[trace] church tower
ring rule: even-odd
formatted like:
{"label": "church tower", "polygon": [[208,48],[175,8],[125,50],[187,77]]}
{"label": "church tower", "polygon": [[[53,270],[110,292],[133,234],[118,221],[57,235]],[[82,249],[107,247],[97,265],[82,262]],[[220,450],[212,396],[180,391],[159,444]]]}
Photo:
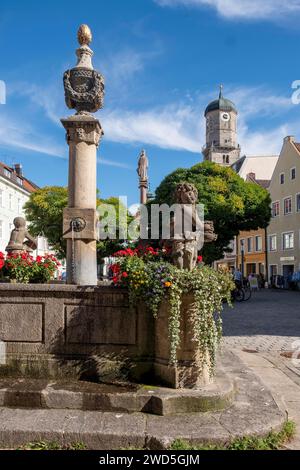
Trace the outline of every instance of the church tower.
{"label": "church tower", "polygon": [[230,166],[240,158],[241,149],[237,141],[237,110],[233,102],[223,97],[223,87],[221,84],[220,89],[219,99],[212,101],[207,107],[205,111],[206,125],[206,144],[203,150],[204,159],[225,166]]}

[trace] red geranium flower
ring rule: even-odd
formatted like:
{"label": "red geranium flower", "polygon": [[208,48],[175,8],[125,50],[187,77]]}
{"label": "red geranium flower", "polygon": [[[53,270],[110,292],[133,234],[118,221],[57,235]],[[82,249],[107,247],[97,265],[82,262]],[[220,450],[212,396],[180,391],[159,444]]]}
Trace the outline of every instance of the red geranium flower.
{"label": "red geranium flower", "polygon": [[198,256],[197,258],[197,262],[200,263],[204,262],[203,261],[203,257],[202,256]]}
{"label": "red geranium flower", "polygon": [[127,272],[123,272],[122,275],[123,278],[127,278],[128,277],[128,273]]}

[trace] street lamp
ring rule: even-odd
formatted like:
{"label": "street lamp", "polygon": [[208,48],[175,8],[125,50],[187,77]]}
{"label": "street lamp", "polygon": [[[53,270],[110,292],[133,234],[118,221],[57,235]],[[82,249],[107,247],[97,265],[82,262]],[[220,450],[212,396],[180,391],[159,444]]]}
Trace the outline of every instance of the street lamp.
{"label": "street lamp", "polygon": [[241,267],[242,277],[244,280],[244,257],[245,253],[244,240],[241,240]]}

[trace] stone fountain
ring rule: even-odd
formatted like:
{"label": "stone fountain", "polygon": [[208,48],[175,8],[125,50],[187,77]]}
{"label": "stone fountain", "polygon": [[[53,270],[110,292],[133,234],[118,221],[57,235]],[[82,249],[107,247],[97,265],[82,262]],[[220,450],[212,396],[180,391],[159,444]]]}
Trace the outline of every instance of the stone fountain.
{"label": "stone fountain", "polygon": [[[96,243],[97,235],[96,195],[96,153],[103,132],[99,121],[92,115],[102,107],[104,91],[103,76],[92,67],[91,32],[85,24],[78,31],[79,48],[77,52],[78,62],[74,68],[65,72],[64,81],[66,104],[77,113],[61,121],[66,130],[69,149],[69,206],[64,212],[63,231],[67,244],[67,285],[59,284],[29,285],[0,283],[0,403],[2,420],[0,420],[0,446],[12,448],[31,442],[51,439],[63,444],[76,440],[85,444],[90,449],[148,448],[153,449],[165,449],[178,437],[196,443],[212,442],[224,443],[242,435],[265,436],[271,429],[279,431],[285,419],[271,395],[253,374],[229,351],[223,356],[221,366],[217,365],[215,382],[211,383],[207,368],[198,359],[198,347],[191,334],[191,317],[194,299],[187,294],[182,302],[180,332],[180,346],[176,365],[170,365],[170,341],[168,337],[169,309],[168,298],[163,302],[156,321],[140,302],[133,308],[129,305],[128,290],[105,285],[97,285]],[[173,263],[180,269],[192,270],[195,266],[200,235],[206,243],[216,240],[212,222],[198,223],[195,208],[197,197],[196,188],[187,182],[176,187],[176,201],[179,205],[190,204],[187,215],[192,227],[200,225],[201,231],[183,229],[171,242]],[[130,376],[136,381],[125,388],[121,383],[113,387],[89,382],[103,378],[103,367],[115,360],[121,363],[124,355],[131,365]],[[12,254],[34,249],[35,241],[27,231],[24,219],[17,218],[6,250]],[[147,156],[142,152],[138,168],[142,203],[147,196]]]}

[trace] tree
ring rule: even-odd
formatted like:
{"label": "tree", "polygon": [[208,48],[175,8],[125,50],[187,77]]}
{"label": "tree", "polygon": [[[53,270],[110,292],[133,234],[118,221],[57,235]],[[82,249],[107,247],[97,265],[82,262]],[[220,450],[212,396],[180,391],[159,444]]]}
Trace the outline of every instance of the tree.
{"label": "tree", "polygon": [[47,187],[42,188],[31,194],[30,198],[25,205],[25,210],[26,218],[29,223],[29,229],[33,236],[43,235],[47,238],[50,245],[60,258],[64,258],[66,253],[66,242],[62,237],[63,215],[63,209],[67,206],[68,198],[67,188],[56,186]]}
{"label": "tree", "polygon": [[[66,241],[62,238],[63,220],[63,209],[67,207],[68,199],[68,190],[64,187],[53,186],[42,188],[31,194],[29,201],[25,205],[25,210],[26,218],[29,223],[29,231],[35,236],[44,235],[48,240],[50,245],[61,259],[66,256]],[[120,243],[124,241],[119,239],[119,232],[117,229],[117,240],[105,240],[97,242],[97,254],[99,259],[112,254],[120,248]],[[120,211],[125,211],[128,224],[134,218],[128,213],[127,208],[120,203],[118,198],[112,197],[107,199],[101,199],[97,198],[97,207],[102,204],[109,204],[115,207],[117,218],[118,225]]]}
{"label": "tree", "polygon": [[214,221],[215,231],[218,235],[218,239],[215,243],[206,245],[203,250],[204,260],[208,263],[223,257],[223,252],[229,252],[228,245],[241,230],[254,230],[267,227],[271,216],[270,206],[271,202],[269,194],[266,190],[257,184],[245,181],[230,168],[221,166],[210,162],[204,162],[187,169],[178,169],[166,177],[157,189],[154,202],[159,204],[166,203],[171,205],[174,201],[174,191],[177,184],[183,182],[193,183],[198,190],[199,196],[198,202],[204,204],[205,219]]}
{"label": "tree", "polygon": [[[122,248],[122,242],[127,241],[120,237],[120,228],[126,228],[125,226],[127,223],[127,227],[131,223],[134,218],[128,211],[126,207],[120,202],[119,198],[115,197],[111,197],[107,199],[98,199],[97,204],[98,206],[102,204],[114,206],[116,215],[116,223],[117,227],[116,234],[116,239],[101,240],[97,242],[97,255],[99,263],[102,259],[111,255],[116,252]],[[119,216],[122,213],[121,221]],[[105,217],[105,214],[102,216]]]}

